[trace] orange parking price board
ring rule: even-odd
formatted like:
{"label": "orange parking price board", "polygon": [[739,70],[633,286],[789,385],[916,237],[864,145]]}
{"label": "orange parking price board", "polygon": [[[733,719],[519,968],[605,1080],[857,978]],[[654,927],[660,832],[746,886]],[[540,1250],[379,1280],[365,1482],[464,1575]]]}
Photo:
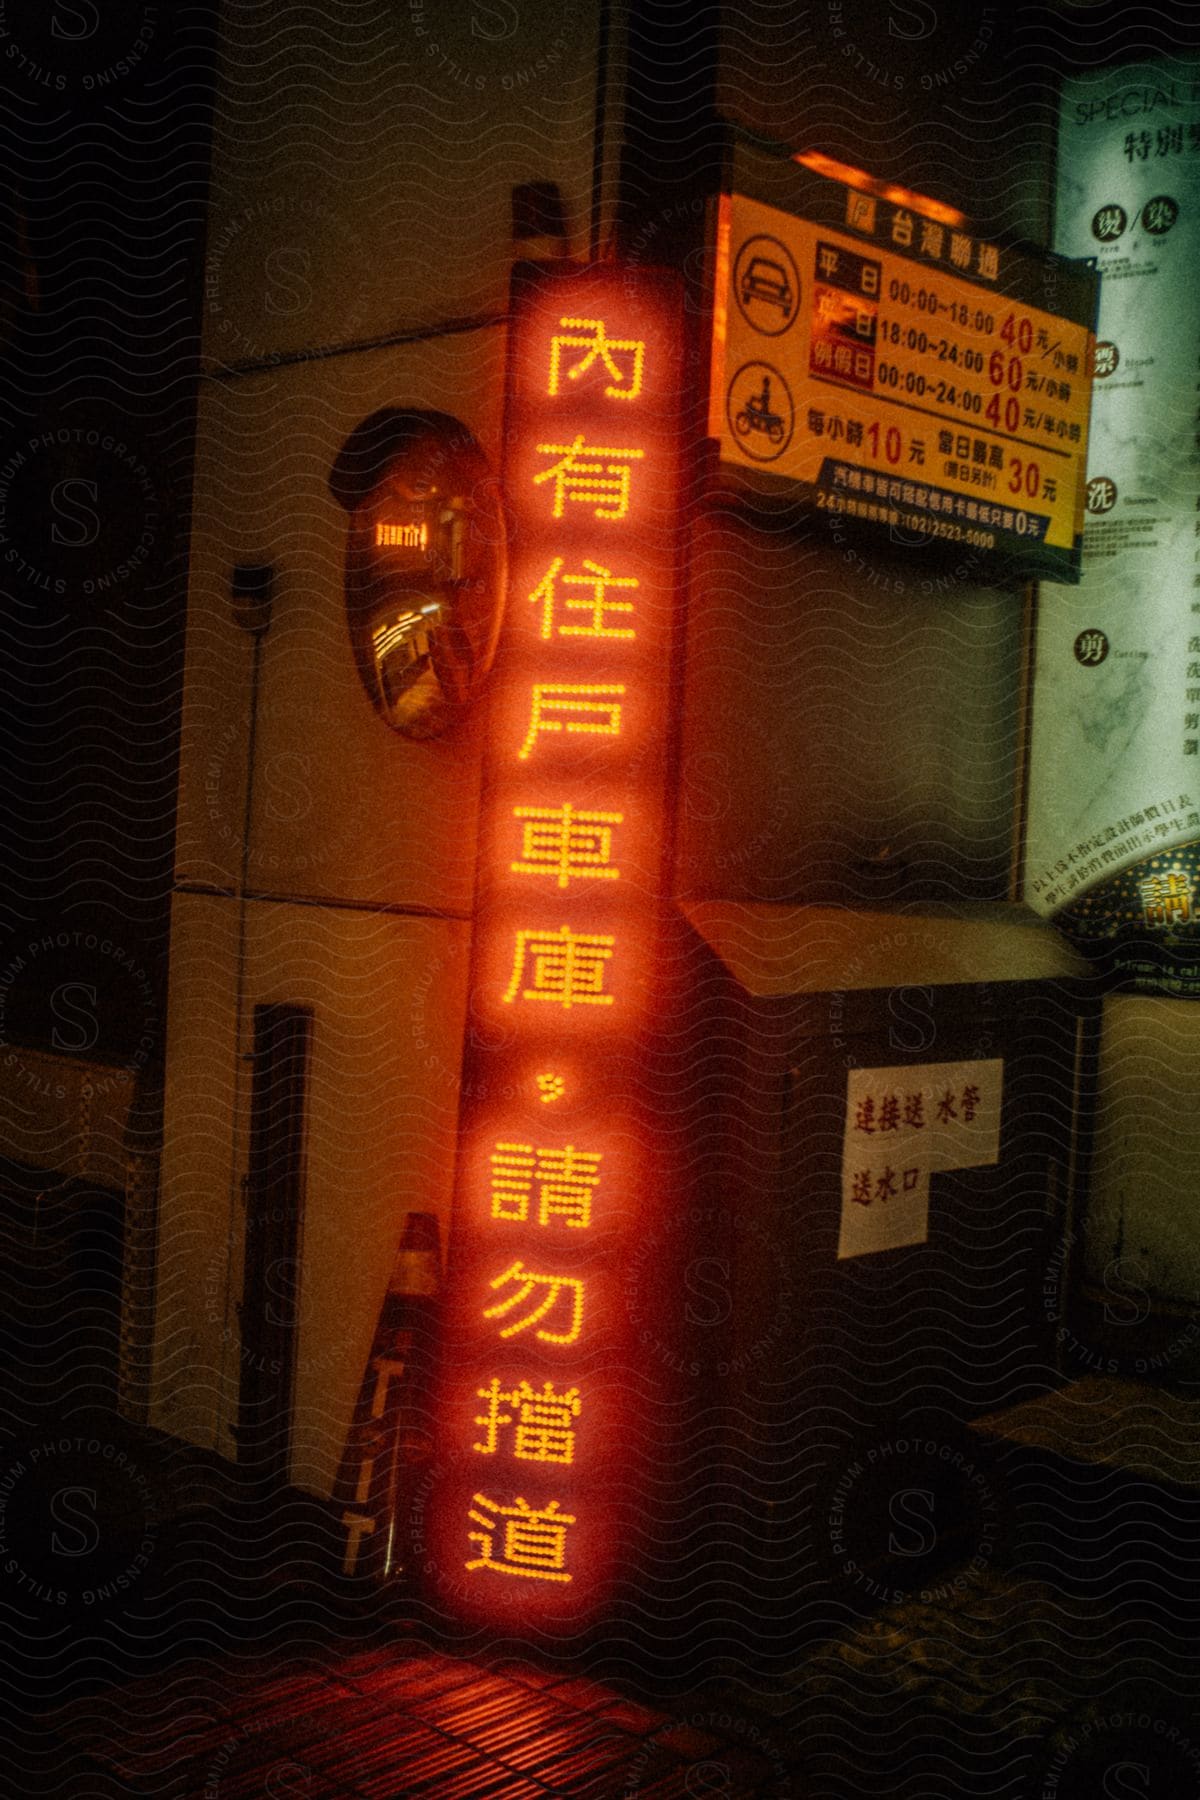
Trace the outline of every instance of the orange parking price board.
{"label": "orange parking price board", "polygon": [[1061,283],[1085,294],[1074,320],[1030,302],[1038,260],[841,184],[825,183],[845,195],[840,221],[797,217],[742,194],[725,195],[718,205],[709,435],[718,442],[723,475],[760,489],[785,488],[824,510],[907,537],[959,547],[1059,579],[1076,580],[1081,543],[1093,353],[1093,283]]}

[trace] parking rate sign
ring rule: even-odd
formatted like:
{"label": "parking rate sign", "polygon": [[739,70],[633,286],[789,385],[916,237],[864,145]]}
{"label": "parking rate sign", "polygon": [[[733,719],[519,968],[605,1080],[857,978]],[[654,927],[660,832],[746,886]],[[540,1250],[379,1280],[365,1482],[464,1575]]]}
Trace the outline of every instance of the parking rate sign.
{"label": "parking rate sign", "polygon": [[718,212],[709,426],[726,473],[761,488],[785,484],[823,510],[900,534],[1017,562],[1073,580],[1081,539],[1092,354],[1090,329],[1030,302],[1047,284],[1038,260],[846,187],[843,229],[794,216],[740,195],[723,198]]}

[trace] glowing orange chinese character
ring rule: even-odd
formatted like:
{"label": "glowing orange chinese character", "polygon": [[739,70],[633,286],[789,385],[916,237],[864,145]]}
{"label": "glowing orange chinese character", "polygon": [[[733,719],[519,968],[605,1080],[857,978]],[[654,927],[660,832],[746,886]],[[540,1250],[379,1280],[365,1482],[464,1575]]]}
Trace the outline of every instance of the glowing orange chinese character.
{"label": "glowing orange chinese character", "polygon": [[[567,380],[574,381],[582,379],[598,359],[611,380],[604,390],[606,397],[633,400],[641,391],[645,350],[644,341],[608,338],[604,320],[569,317],[561,317],[559,325],[575,332],[586,331],[589,335],[556,336],[551,340],[549,390],[551,396],[560,393],[560,374],[561,354],[564,349],[581,349],[586,353],[566,371]],[[630,352],[630,362],[623,368],[613,356],[613,352]]]}
{"label": "glowing orange chinese character", "polygon": [[[636,589],[639,585],[638,578],[614,576],[611,570],[586,557],[582,566],[587,573],[562,576],[562,586],[591,588],[590,599],[567,596],[563,600],[564,609],[591,614],[591,624],[560,624],[557,628],[559,635],[625,640],[633,640],[637,633],[632,627],[610,625],[605,615],[630,615],[635,609],[629,600],[610,600],[606,598],[606,589]],[[542,605],[541,637],[546,641],[552,636],[556,581],[564,565],[564,558],[556,556],[547,572],[529,596],[531,602]]]}
{"label": "glowing orange chinese character", "polygon": [[544,1226],[561,1217],[569,1227],[585,1228],[590,1225],[591,1191],[598,1186],[601,1153],[585,1153],[568,1144],[560,1148],[537,1148],[525,1144],[498,1142],[491,1157],[492,1218],[518,1223],[527,1222],[534,1185],[538,1187],[537,1224]]}
{"label": "glowing orange chinese character", "polygon": [[597,519],[617,520],[626,517],[629,507],[631,475],[630,462],[643,459],[645,451],[634,448],[616,448],[585,445],[582,432],[569,444],[538,444],[537,453],[558,456],[561,461],[532,478],[534,486],[552,480],[554,484],[553,518],[562,519],[567,500],[592,507]]}
{"label": "glowing orange chinese character", "polygon": [[518,753],[518,760],[528,760],[539,733],[591,734],[616,736],[620,734],[622,702],[626,689],[624,684],[534,684],[532,692],[530,721],[526,737]]}
{"label": "glowing orange chinese character", "polygon": [[[525,1269],[519,1258],[489,1284],[494,1291],[511,1282],[517,1284],[516,1291],[484,1310],[483,1316],[489,1319],[503,1316],[535,1294],[539,1286],[547,1290],[532,1310],[499,1330],[500,1338],[508,1338],[532,1326],[537,1326],[535,1335],[544,1342],[564,1344],[573,1343],[578,1339],[582,1322],[584,1288],[581,1280],[569,1277],[536,1274]],[[554,1311],[562,1298],[570,1318],[565,1330],[555,1331],[543,1327],[539,1322]]]}
{"label": "glowing orange chinese character", "polygon": [[[488,1388],[477,1390],[478,1396],[488,1403],[488,1411],[473,1421],[486,1429],[484,1439],[473,1444],[472,1448],[483,1455],[497,1452],[501,1428],[516,1424],[513,1453],[516,1459],[569,1464],[574,1460],[575,1434],[573,1420],[580,1415],[582,1403],[577,1389],[573,1387],[562,1394],[556,1393],[550,1381],[546,1381],[540,1394],[524,1379],[512,1390],[502,1390],[499,1378],[493,1378]],[[506,1407],[516,1408],[516,1419],[511,1412],[502,1411]]]}
{"label": "glowing orange chinese character", "polygon": [[565,1090],[565,1082],[562,1076],[555,1073],[543,1073],[536,1076],[536,1083],[539,1093],[539,1097],[542,1103],[551,1103],[563,1097]]}
{"label": "glowing orange chinese character", "polygon": [[[577,1522],[576,1516],[561,1512],[558,1500],[552,1500],[543,1508],[532,1508],[524,1498],[517,1495],[514,1506],[505,1506],[476,1493],[469,1516],[481,1529],[468,1534],[468,1541],[479,1545],[481,1554],[465,1563],[468,1570],[487,1569],[514,1576],[564,1582],[573,1578],[565,1569],[566,1528]],[[498,1519],[504,1519],[502,1547],[498,1556],[493,1553]]]}
{"label": "glowing orange chinese character", "polygon": [[1178,868],[1151,875],[1138,884],[1146,922],[1150,924],[1168,924],[1188,921],[1191,909],[1191,887],[1186,873]]}
{"label": "glowing orange chinese character", "polygon": [[528,1203],[535,1162],[532,1145],[514,1142],[498,1141],[491,1155],[491,1218],[523,1223],[528,1217]]}
{"label": "glowing orange chinese character", "polygon": [[531,875],[552,874],[560,888],[566,888],[571,877],[583,878],[618,879],[621,871],[610,862],[613,825],[623,823],[624,814],[580,811],[567,804],[559,808],[517,807],[512,816],[522,821],[522,860],[511,863],[512,872]]}
{"label": "glowing orange chinese character", "polygon": [[[505,1003],[513,1003],[519,995],[522,1000],[554,1002],[568,1008],[575,1004],[612,1005],[615,996],[602,992],[606,965],[613,955],[614,936],[574,933],[565,925],[557,932],[542,930],[517,931],[513,975],[502,998]],[[527,957],[532,963],[531,974],[524,974]],[[522,989],[522,980],[532,983]]]}

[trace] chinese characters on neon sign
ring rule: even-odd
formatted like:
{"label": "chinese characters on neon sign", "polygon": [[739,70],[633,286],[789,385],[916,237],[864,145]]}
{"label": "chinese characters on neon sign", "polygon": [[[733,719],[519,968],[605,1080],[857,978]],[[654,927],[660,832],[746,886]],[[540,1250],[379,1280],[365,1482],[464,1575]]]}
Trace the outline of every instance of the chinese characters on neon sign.
{"label": "chinese characters on neon sign", "polygon": [[622,1467],[622,1425],[603,1383],[623,1352],[622,1278],[648,1201],[634,1090],[653,999],[662,879],[679,449],[679,305],[665,278],[608,269],[518,271],[511,330],[506,491],[512,522],[508,616],[493,685],[470,997],[475,1026],[466,1056],[448,1326],[438,1418],[440,1483],[427,1536],[433,1584],[460,1610],[480,1616],[529,1604],[545,1619],[560,1601],[574,1619],[601,1601],[620,1550],[610,1540],[606,1488]]}

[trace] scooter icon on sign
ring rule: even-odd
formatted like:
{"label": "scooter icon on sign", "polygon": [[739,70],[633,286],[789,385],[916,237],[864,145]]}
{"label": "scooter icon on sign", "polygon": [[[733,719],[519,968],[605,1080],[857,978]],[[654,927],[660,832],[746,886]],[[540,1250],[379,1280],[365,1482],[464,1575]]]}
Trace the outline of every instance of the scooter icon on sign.
{"label": "scooter icon on sign", "polygon": [[754,360],[743,365],[730,381],[725,400],[725,449],[734,462],[773,463],[783,456],[792,440],[795,418],[795,404],[785,376],[772,364]]}
{"label": "scooter icon on sign", "polygon": [[785,430],[785,418],[771,409],[770,377],[764,373],[761,391],[748,397],[742,409],[735,416],[735,427],[739,434],[746,437],[752,432],[763,432],[772,444],[782,443]]}

